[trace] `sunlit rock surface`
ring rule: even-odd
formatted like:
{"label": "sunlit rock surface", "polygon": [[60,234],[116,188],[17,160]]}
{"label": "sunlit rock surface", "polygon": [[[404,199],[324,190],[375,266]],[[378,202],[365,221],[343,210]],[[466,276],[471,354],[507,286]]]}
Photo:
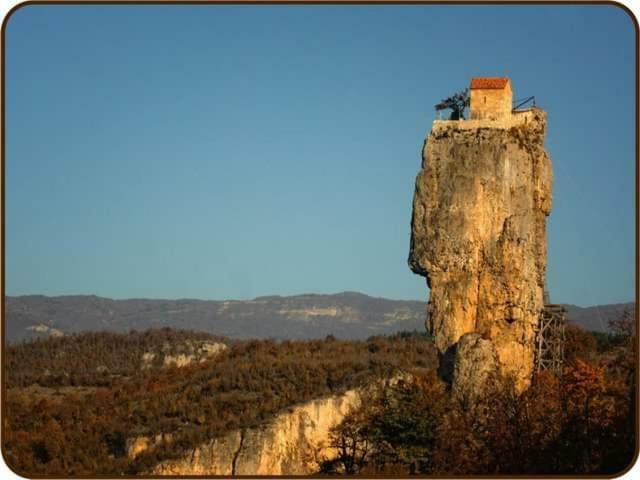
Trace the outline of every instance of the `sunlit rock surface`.
{"label": "sunlit rock surface", "polygon": [[552,206],[552,173],[550,160],[544,148],[546,114],[541,109],[532,109],[519,117],[499,122],[481,121],[436,121],[424,145],[422,168],[416,179],[413,206],[409,265],[414,272],[426,277],[430,292],[428,326],[448,374],[453,374],[456,345],[463,335],[474,331],[493,345],[501,374],[513,375],[518,389],[527,388],[533,370],[535,330],[542,307],[547,254],[546,241],[546,219]]}

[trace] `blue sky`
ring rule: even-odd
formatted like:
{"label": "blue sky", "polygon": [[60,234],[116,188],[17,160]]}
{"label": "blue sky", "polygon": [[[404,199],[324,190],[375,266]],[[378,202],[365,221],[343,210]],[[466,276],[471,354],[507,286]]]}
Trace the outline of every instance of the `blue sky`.
{"label": "blue sky", "polygon": [[248,298],[269,294],[329,293],[350,290],[391,298],[427,299],[426,281],[407,268],[413,184],[421,164],[420,151],[434,117],[433,104],[466,86],[473,75],[509,75],[517,98],[532,95],[548,113],[549,127],[546,144],[555,168],[554,207],[549,223],[548,282],[553,301],[583,305],[631,301],[635,287],[634,28],[626,12],[610,6],[28,6],[12,14],[6,29],[6,294],[94,294],[118,298]]}

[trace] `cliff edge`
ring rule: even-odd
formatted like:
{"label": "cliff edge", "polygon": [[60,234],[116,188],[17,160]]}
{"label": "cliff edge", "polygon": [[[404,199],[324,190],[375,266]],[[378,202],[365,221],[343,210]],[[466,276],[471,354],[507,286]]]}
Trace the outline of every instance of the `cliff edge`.
{"label": "cliff edge", "polygon": [[349,390],[341,395],[318,399],[289,408],[264,424],[244,430],[235,430],[220,438],[213,439],[209,442],[199,446],[180,459],[164,461],[156,466],[150,474],[154,475],[307,475],[315,473],[319,470],[321,462],[335,457],[337,453],[330,445],[329,432],[342,421],[349,411],[359,405],[359,396],[357,390]]}

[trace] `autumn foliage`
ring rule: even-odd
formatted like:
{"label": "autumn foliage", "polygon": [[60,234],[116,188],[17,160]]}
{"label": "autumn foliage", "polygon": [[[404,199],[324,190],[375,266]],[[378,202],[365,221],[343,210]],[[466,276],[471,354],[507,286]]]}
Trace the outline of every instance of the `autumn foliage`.
{"label": "autumn foliage", "polygon": [[626,333],[614,332],[616,338],[605,351],[598,351],[598,343],[589,333],[574,327],[569,343],[571,354],[561,377],[545,370],[536,375],[530,388],[518,396],[506,380],[495,386],[484,401],[471,403],[462,398],[453,398],[439,379],[432,372],[426,375],[414,373],[413,380],[382,388],[333,431],[333,444],[339,444],[345,437],[367,445],[366,455],[360,455],[356,462],[344,455],[324,465],[323,473],[343,473],[401,475],[538,474],[613,474],[626,468],[633,459],[635,451],[635,357],[633,332],[627,328]]}
{"label": "autumn foliage", "polygon": [[[359,386],[378,385],[364,390],[362,407],[352,412],[332,432],[329,440],[338,457],[325,459],[318,474],[419,475],[613,474],[627,467],[635,454],[635,335],[632,322],[623,321],[608,338],[598,338],[573,326],[567,338],[567,361],[562,376],[542,371],[534,377],[531,387],[518,396],[508,383],[498,384],[485,400],[473,403],[451,395],[450,388],[436,375],[435,349],[427,336],[413,333],[371,338],[367,342],[344,341],[331,337],[310,341],[251,340],[233,342],[200,334],[166,329],[125,335],[93,333],[11,346],[6,352],[6,393],[3,423],[3,455],[10,466],[23,475],[83,476],[137,474],[147,472],[160,461],[181,456],[197,445],[235,429],[257,425],[291,405]],[[141,369],[143,353],[192,340],[225,341],[230,347],[214,359],[180,368],[155,363]],[[127,452],[132,437],[166,435],[172,439],[133,458]]]}
{"label": "autumn foliage", "polygon": [[[214,359],[180,368],[166,368],[159,364],[141,369],[143,353],[194,339],[207,339],[206,335],[164,329],[159,331],[128,334],[92,333],[19,345],[7,350],[8,393],[5,404],[3,432],[3,453],[9,465],[25,476],[39,475],[82,476],[136,474],[144,472],[162,460],[179,456],[203,442],[237,428],[250,427],[266,420],[279,411],[294,404],[333,394],[389,376],[398,369],[434,367],[435,351],[426,336],[414,334],[372,338],[366,342],[344,341],[329,337],[323,340],[295,341],[256,340],[231,342],[229,349]],[[127,454],[127,441],[138,436],[153,436],[170,433],[172,441],[132,459]]]}

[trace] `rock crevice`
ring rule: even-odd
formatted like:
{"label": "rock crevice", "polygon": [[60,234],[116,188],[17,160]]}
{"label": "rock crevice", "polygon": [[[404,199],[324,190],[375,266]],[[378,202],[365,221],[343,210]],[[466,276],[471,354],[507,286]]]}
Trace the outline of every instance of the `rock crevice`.
{"label": "rock crevice", "polygon": [[235,477],[237,470],[237,464],[238,458],[242,450],[244,442],[245,436],[245,431],[244,429],[240,431],[240,436],[238,448],[234,454],[232,461],[231,470],[231,475]]}

